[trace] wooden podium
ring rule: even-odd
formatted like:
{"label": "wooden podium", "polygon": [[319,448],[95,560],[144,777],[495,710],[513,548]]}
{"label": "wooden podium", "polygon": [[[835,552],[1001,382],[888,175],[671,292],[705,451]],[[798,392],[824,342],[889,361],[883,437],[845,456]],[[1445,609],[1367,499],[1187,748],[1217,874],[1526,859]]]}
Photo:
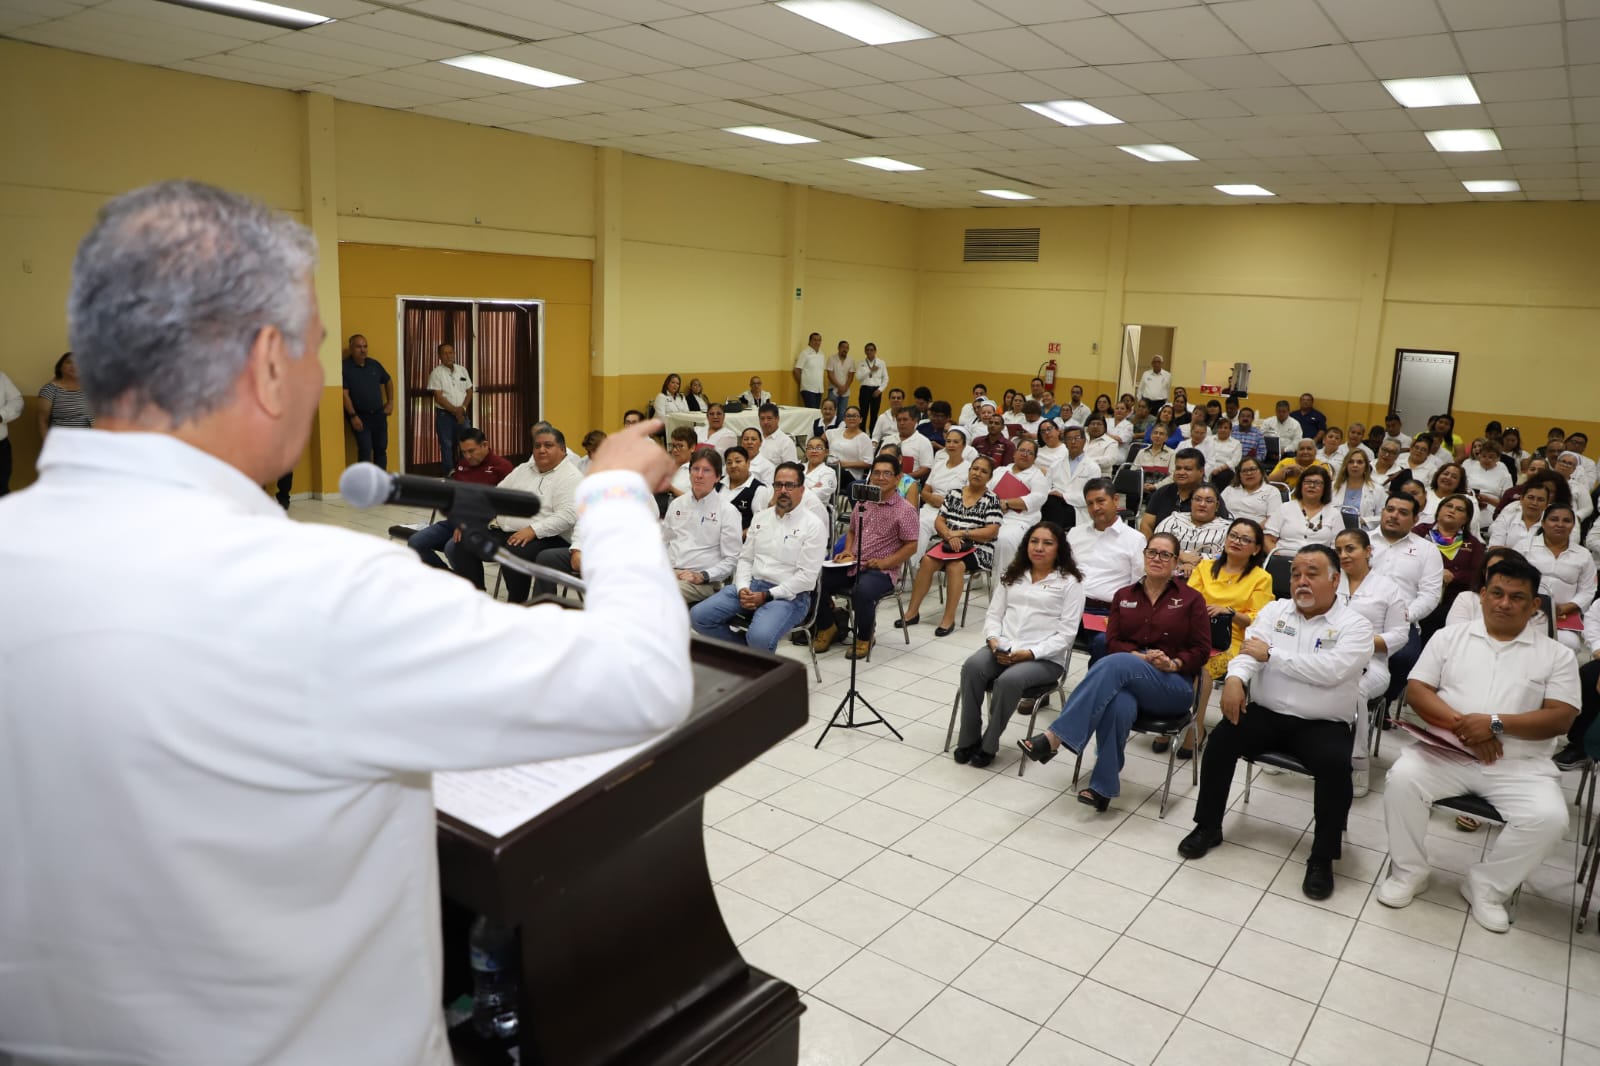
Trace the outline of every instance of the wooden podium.
{"label": "wooden podium", "polygon": [[[807,683],[801,663],[696,638],[691,646],[696,695],[690,717],[682,726],[592,783],[504,836],[492,836],[440,812],[437,837],[445,933],[445,1001],[472,990],[466,939],[474,912],[519,925],[522,956],[520,1066],[795,1066],[802,1004],[795,988],[746,964],[731,939],[714,898],[702,840],[704,794],[807,722]],[[507,1062],[504,1051],[482,1047],[467,1024],[451,1032],[457,1062]]]}

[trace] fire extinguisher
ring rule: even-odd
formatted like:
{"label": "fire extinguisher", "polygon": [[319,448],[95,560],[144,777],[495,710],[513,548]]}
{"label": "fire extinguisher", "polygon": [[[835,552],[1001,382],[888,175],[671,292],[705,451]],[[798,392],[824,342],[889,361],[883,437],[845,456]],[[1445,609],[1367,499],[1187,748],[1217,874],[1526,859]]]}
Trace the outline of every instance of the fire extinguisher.
{"label": "fire extinguisher", "polygon": [[1057,360],[1052,358],[1046,361],[1041,368],[1040,376],[1045,386],[1049,388],[1053,389],[1056,380]]}

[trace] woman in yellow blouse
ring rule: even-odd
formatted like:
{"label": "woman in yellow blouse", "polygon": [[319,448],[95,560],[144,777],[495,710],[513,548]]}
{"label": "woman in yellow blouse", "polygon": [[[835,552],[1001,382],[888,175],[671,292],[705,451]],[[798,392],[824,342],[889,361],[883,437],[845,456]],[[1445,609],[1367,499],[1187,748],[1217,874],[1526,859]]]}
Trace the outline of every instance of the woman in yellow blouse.
{"label": "woman in yellow blouse", "polygon": [[[1226,616],[1231,620],[1231,640],[1228,646],[1214,652],[1201,675],[1201,709],[1208,705],[1212,684],[1226,675],[1229,664],[1240,648],[1245,630],[1260,610],[1273,600],[1271,576],[1262,566],[1266,557],[1265,536],[1261,526],[1253,520],[1240,518],[1232,521],[1225,539],[1223,554],[1214,560],[1208,560],[1195,567],[1189,579],[1190,586],[1201,593],[1213,620]],[[1178,758],[1189,758],[1193,755],[1194,737],[1187,735],[1178,752]],[[1199,724],[1203,740],[1203,712]]]}

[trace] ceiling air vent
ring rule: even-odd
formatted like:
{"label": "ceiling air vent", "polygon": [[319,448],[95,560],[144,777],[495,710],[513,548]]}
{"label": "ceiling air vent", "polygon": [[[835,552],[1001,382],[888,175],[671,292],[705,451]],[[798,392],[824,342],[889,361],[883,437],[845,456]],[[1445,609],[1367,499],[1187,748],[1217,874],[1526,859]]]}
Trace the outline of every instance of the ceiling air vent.
{"label": "ceiling air vent", "polygon": [[963,262],[1039,262],[1040,228],[980,228],[964,230]]}

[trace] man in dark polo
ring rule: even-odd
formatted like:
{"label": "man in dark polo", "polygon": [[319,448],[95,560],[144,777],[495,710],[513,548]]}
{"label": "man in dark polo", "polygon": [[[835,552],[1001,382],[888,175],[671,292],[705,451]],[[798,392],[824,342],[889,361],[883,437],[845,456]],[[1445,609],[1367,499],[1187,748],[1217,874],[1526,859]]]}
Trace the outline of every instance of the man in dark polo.
{"label": "man in dark polo", "polygon": [[342,399],[345,415],[356,441],[359,461],[374,463],[381,468],[387,469],[387,418],[392,410],[391,377],[385,368],[374,359],[368,358],[368,341],[363,335],[355,334],[349,338],[348,353],[342,364]]}
{"label": "man in dark polo", "polygon": [[[512,470],[513,466],[507,459],[492,452],[482,430],[470,427],[461,430],[457,440],[461,458],[449,476],[452,480],[488,486],[498,485]],[[390,535],[405,537],[409,547],[414,550],[425,564],[440,569],[451,569],[440,554],[453,539],[455,529],[449,521],[437,521],[414,532],[407,526],[390,527]]]}

